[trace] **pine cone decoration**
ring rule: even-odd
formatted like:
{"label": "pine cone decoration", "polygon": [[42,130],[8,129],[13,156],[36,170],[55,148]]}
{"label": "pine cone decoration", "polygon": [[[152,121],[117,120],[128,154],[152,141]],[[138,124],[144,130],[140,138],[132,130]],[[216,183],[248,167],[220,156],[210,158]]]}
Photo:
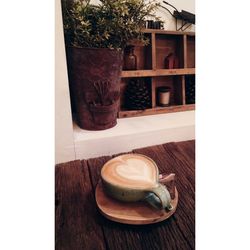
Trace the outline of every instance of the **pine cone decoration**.
{"label": "pine cone decoration", "polygon": [[186,78],[186,83],[185,87],[186,91],[186,104],[195,104],[195,78],[194,76],[190,76]]}
{"label": "pine cone decoration", "polygon": [[129,81],[129,82],[125,92],[125,105],[127,109],[132,110],[143,110],[151,107],[151,95],[146,83],[143,79],[133,79]]}

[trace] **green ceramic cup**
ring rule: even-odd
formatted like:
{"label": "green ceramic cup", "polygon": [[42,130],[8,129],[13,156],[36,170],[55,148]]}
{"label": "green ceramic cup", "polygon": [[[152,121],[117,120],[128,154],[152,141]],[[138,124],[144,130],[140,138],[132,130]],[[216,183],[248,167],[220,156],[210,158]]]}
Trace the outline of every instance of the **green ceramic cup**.
{"label": "green ceramic cup", "polygon": [[161,209],[172,210],[170,194],[166,187],[159,182],[159,173],[158,168],[156,164],[153,160],[146,156],[138,154],[125,154],[112,159],[106,163],[103,167],[101,171],[101,177],[105,193],[111,197],[120,201],[127,202],[133,202],[145,200],[150,204],[156,208]]}

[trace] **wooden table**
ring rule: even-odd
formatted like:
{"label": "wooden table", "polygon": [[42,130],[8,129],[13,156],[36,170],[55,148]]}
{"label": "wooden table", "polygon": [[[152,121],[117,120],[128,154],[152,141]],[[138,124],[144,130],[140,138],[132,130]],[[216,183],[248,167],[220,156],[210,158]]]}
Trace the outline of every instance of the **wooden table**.
{"label": "wooden table", "polygon": [[170,219],[156,224],[140,226],[125,225],[110,221],[103,217],[99,212],[96,206],[94,195],[95,187],[100,177],[100,170],[104,163],[113,157],[107,156],[86,160],[80,160],[57,165],[55,171],[55,193],[56,202],[55,207],[56,211],[55,232],[57,250],[97,250],[106,249],[117,250],[122,249],[127,250],[164,249],[162,250],[175,249],[195,249],[195,145],[195,141],[187,141],[185,142],[171,143],[134,150],[133,152],[143,154],[149,156],[157,163],[160,171],[166,173],[175,172],[177,177],[176,184],[179,194],[179,201],[177,209],[175,213]]}

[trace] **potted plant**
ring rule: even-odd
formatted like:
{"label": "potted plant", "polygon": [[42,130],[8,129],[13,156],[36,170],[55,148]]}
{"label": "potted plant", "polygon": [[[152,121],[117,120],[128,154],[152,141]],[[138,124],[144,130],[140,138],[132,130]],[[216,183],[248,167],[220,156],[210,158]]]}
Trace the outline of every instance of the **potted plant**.
{"label": "potted plant", "polygon": [[149,43],[142,33],[145,23],[146,16],[154,16],[154,11],[158,5],[155,1],[133,0],[100,0],[100,4],[96,5],[91,4],[89,0],[62,0],[62,5],[67,58],[71,96],[75,108],[78,124],[81,128],[92,130],[100,130],[109,128],[116,125],[116,118],[118,110],[120,89],[119,84],[123,58],[123,50],[130,41],[134,40],[138,40],[144,44]]}

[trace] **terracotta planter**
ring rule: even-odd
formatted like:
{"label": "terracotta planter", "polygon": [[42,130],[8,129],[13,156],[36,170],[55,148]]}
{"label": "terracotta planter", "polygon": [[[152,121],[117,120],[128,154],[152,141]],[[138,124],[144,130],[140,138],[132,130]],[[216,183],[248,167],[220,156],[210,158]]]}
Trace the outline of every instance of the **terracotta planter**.
{"label": "terracotta planter", "polygon": [[89,48],[77,48],[69,47],[67,50],[67,54],[68,70],[71,96],[78,124],[81,128],[89,130],[101,130],[110,128],[116,125],[120,90],[120,76],[122,68],[122,63],[123,55],[121,51],[114,50],[103,48],[105,49]]}

